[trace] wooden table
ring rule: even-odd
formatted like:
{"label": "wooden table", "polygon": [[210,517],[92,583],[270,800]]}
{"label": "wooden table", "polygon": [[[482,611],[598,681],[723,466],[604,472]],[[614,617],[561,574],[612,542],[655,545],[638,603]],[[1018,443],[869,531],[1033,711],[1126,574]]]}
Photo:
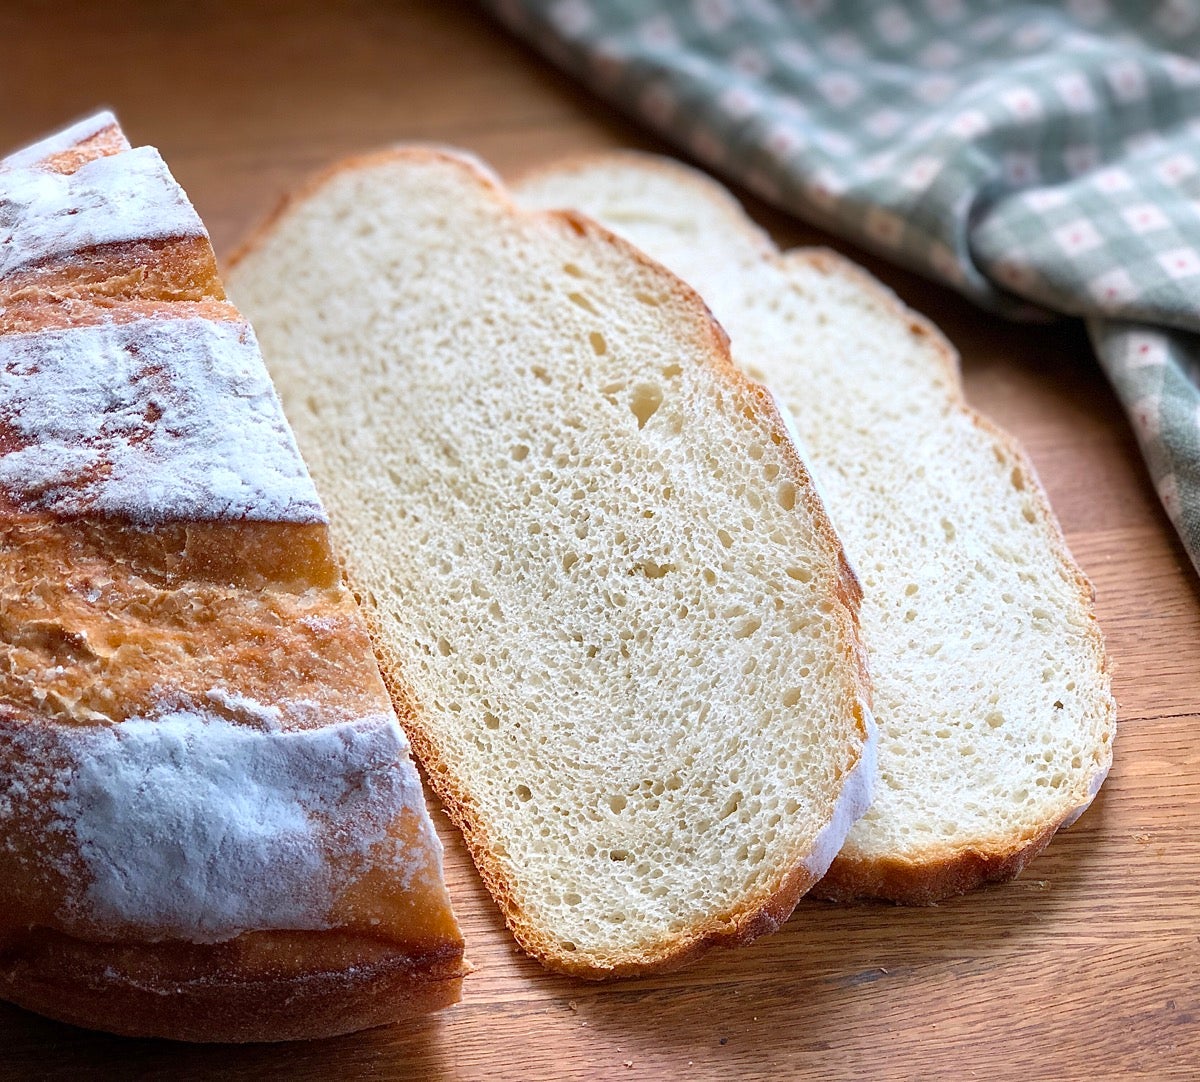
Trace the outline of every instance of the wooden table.
{"label": "wooden table", "polygon": [[[601,987],[552,976],[518,953],[458,841],[440,814],[451,891],[477,968],[458,1007],[416,1024],[307,1045],[199,1048],[115,1039],[54,1024],[0,1004],[0,1077],[445,1078],[1056,1078],[1200,1077],[1200,898],[1200,738],[1191,729],[1200,723],[1200,596],[1195,575],[1156,500],[1127,425],[1077,326],[1022,328],[985,316],[957,298],[749,202],[782,243],[819,241],[847,251],[941,325],[963,353],[968,397],[1025,441],[1078,559],[1095,584],[1121,708],[1115,766],[1095,806],[1017,881],[924,909],[803,903],[784,930],[740,952],[719,952],[679,974]],[[0,9],[0,146],[13,147],[100,105],[115,107],[134,141],[157,144],[209,225],[220,256],[307,173],[343,155],[397,140],[430,140],[467,146],[507,173],[577,150],[621,146],[667,149],[571,84],[466,2],[247,4],[169,1],[156,4],[10,3]]]}

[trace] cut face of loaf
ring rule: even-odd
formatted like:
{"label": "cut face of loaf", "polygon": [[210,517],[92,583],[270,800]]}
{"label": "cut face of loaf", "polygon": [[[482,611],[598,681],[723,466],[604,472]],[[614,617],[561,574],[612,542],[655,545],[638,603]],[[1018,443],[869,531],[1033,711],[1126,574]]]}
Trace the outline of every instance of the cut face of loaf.
{"label": "cut face of loaf", "polygon": [[666,159],[624,154],[586,158],[534,173],[516,188],[525,206],[577,208],[628,238],[696,287],[730,334],[734,358],[744,370],[771,387],[795,418],[828,508],[863,585],[862,630],[869,653],[880,730],[880,783],[872,810],[855,826],[817,894],[834,897],[875,896],[906,902],[929,902],[984,881],[1011,877],[1093,799],[1109,767],[1115,719],[1102,639],[1092,612],[1090,587],[1071,558],[1031,466],[1014,441],[964,405],[954,353],[938,332],[855,266],[824,250],[780,253],[725,190],[703,175]]}
{"label": "cut face of loaf", "polygon": [[325,516],[274,393],[251,329],[224,297],[206,230],[155,150],[130,147],[111,115],[101,114],[0,163],[0,620],[0,997],[64,1021],[131,1035],[210,1041],[282,1040],[338,1034],[443,1006],[459,998],[463,946],[442,879],[441,854],[414,765],[375,664],[365,626],[330,548]]}
{"label": "cut face of loaf", "polygon": [[640,973],[683,963],[713,945],[738,945],[778,926],[825,868],[866,802],[872,768],[867,698],[856,631],[857,586],[770,397],[731,367],[723,335],[690,289],[593,224],[567,216],[519,213],[491,177],[462,157],[416,148],[346,163],[315,183],[254,238],[232,272],[231,289],[252,319],[346,556],[352,585],[367,602],[386,675],[416,749],[521,945],[552,968],[593,978]]}

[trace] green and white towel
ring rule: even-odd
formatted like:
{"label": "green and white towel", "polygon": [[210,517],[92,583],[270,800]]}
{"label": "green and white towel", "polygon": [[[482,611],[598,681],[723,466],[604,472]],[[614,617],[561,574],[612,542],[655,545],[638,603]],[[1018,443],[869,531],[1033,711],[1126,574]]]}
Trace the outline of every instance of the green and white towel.
{"label": "green and white towel", "polygon": [[1200,64],[1200,0],[1066,0],[1062,3],[896,0],[483,0],[508,26],[562,67],[672,140],[686,152],[780,206],[953,287],[987,308],[1017,319],[1062,314],[1085,318],[1097,353],[1130,417],[1161,500],[1200,569]]}

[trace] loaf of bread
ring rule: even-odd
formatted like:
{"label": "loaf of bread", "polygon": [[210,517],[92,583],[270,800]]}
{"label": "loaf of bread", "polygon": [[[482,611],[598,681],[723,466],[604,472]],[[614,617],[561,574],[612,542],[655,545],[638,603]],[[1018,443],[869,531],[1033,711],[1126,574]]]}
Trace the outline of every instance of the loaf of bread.
{"label": "loaf of bread", "polygon": [[591,978],[639,974],[685,963],[710,947],[739,945],[777,927],[824,870],[867,803],[873,771],[872,727],[856,624],[859,589],[770,396],[732,368],[724,335],[689,288],[603,229],[575,215],[520,213],[493,177],[467,158],[410,147],[348,162],[317,180],[253,237],[230,274],[231,290],[252,319],[366,611],[401,719],[519,943],[550,968]]}
{"label": "loaf of bread", "polygon": [[1028,459],[1011,438],[965,405],[953,350],[937,331],[859,269],[828,251],[800,250],[781,254],[724,189],[705,176],[670,160],[632,154],[590,156],[538,171],[517,185],[518,200],[529,207],[575,207],[623,235],[695,286],[730,334],[733,356],[743,369],[770,387],[795,419],[829,509],[863,585],[862,628],[870,660],[880,732],[880,782],[873,807],[856,826],[816,894],[839,898],[870,896],[923,904],[990,880],[1012,877],[1094,798],[1110,766],[1116,713],[1089,584],[1074,562]]}
{"label": "loaf of bread", "polygon": [[209,1041],[278,1040],[340,1033],[447,1005],[457,999],[464,970],[462,942],[442,880],[441,849],[425,808],[421,785],[376,666],[366,628],[330,549],[326,518],[273,391],[250,327],[224,296],[205,228],[153,148],[131,149],[111,115],[101,114],[0,162],[0,675],[0,997],[58,1019],[123,1034]]}

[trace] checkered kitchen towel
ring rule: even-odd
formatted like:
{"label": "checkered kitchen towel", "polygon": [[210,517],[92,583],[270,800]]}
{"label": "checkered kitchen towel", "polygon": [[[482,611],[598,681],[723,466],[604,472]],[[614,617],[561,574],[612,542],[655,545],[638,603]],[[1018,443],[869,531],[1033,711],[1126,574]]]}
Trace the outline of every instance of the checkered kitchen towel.
{"label": "checkered kitchen towel", "polygon": [[1052,312],[1085,318],[1098,355],[1131,419],[1161,500],[1200,569],[1200,62],[1200,0],[1065,0],[1059,3],[959,0],[484,0],[505,23],[551,58],[710,166],[730,174],[766,199],[961,291],[982,305],[1017,319]]}

